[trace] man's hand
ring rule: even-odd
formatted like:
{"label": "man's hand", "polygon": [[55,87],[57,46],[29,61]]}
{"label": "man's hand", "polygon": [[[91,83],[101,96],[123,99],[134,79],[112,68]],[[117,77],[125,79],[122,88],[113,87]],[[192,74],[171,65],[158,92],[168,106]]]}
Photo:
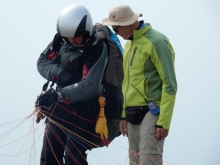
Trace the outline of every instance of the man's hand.
{"label": "man's hand", "polygon": [[45,116],[41,113],[41,109],[40,111],[35,105],[35,110],[34,110],[36,114],[36,123],[39,123],[41,119],[43,119]]}
{"label": "man's hand", "polygon": [[52,88],[50,88],[50,89],[46,91],[43,95],[39,96],[37,100],[37,106],[40,107],[44,106],[49,107],[54,103],[58,101],[58,95],[56,91]]}
{"label": "man's hand", "polygon": [[127,129],[127,121],[125,120],[121,120],[119,124],[119,127],[122,135],[124,136],[128,134]]}
{"label": "man's hand", "polygon": [[160,140],[168,136],[168,132],[169,130],[157,127],[156,130],[156,139],[159,140]]}

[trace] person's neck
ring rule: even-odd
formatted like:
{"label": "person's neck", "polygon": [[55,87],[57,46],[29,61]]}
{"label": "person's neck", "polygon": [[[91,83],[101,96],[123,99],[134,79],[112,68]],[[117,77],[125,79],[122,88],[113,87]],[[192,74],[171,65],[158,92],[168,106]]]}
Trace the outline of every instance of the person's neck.
{"label": "person's neck", "polygon": [[133,26],[132,30],[137,30],[140,26],[140,22],[136,21],[138,22],[135,22],[134,27]]}

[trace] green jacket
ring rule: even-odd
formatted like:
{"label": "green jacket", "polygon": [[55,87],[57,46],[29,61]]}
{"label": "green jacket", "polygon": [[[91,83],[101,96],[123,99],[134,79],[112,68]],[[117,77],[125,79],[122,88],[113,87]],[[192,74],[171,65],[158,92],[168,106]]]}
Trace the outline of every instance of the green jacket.
{"label": "green jacket", "polygon": [[125,118],[125,107],[142,106],[146,105],[145,99],[148,101],[152,100],[159,106],[160,110],[159,118],[157,122],[157,126],[161,126],[166,129],[169,129],[172,115],[174,107],[175,98],[177,89],[177,85],[175,73],[174,62],[175,54],[173,49],[167,37],[161,33],[151,28],[151,25],[148,25],[140,29],[133,31],[133,39],[128,41],[127,42],[124,49],[123,65],[124,73],[124,78],[122,88],[124,100],[123,107],[122,118]]}

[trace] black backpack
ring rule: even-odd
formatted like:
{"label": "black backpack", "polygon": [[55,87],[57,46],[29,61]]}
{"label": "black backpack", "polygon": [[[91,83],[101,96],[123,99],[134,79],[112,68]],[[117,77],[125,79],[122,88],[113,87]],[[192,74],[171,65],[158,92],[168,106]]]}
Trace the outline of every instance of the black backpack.
{"label": "black backpack", "polygon": [[[108,59],[109,58],[107,66],[105,70],[105,75],[103,84],[107,84],[108,85],[104,86],[105,90],[112,90],[111,86],[116,86],[120,98],[121,106],[121,110],[122,110],[123,97],[122,92],[123,71],[123,67],[122,65],[123,59],[122,52],[122,48],[118,38],[117,37],[108,27],[99,23],[96,23],[93,27],[93,29],[96,33],[97,41],[98,39],[102,39],[104,38],[107,43],[109,55]],[[107,91],[103,92],[105,97],[108,103],[108,97],[114,97],[110,94],[114,92],[112,91]],[[121,111],[119,112],[119,116],[121,116]],[[106,114],[106,116],[111,116],[110,114]],[[105,93],[110,95],[105,96]],[[105,106],[112,104],[110,103]]]}

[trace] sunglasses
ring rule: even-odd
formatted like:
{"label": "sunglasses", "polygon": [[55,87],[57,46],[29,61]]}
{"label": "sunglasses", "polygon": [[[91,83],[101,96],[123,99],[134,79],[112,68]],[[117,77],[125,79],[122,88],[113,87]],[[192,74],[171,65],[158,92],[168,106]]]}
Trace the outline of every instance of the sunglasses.
{"label": "sunglasses", "polygon": [[112,29],[117,33],[118,33],[118,31],[119,27],[122,27],[120,26],[118,26],[115,28]]}

